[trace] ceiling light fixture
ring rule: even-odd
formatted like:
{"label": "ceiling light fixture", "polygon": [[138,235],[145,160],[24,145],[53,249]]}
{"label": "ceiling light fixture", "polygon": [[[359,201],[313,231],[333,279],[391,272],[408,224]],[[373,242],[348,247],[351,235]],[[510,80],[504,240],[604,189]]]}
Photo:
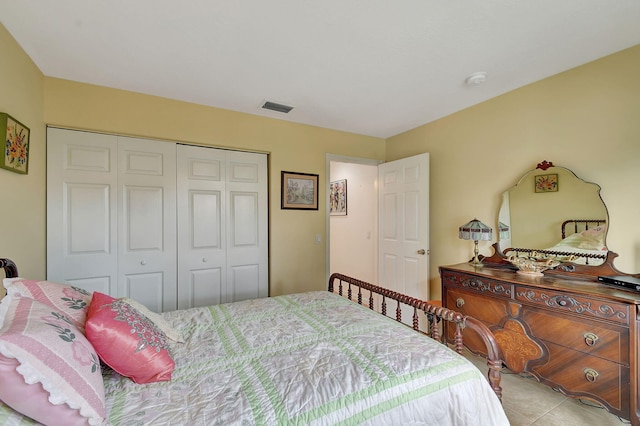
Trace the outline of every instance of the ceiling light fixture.
{"label": "ceiling light fixture", "polygon": [[469,86],[473,86],[481,84],[485,82],[487,78],[487,76],[486,72],[475,72],[471,74],[465,79],[466,84]]}

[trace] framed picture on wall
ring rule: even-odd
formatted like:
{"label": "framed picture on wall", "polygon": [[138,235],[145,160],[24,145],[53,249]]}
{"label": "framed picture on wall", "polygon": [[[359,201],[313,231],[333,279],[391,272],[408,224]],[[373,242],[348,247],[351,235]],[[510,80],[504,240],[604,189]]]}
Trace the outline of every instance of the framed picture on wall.
{"label": "framed picture on wall", "polygon": [[281,190],[281,209],[287,209],[310,210],[318,210],[318,174],[313,174],[301,173],[282,171],[281,176],[282,183]]}
{"label": "framed picture on wall", "polygon": [[3,129],[4,139],[2,157],[0,160],[0,167],[16,173],[24,174],[28,174],[29,142],[30,131],[27,127],[6,113],[0,113],[0,129]]}
{"label": "framed picture on wall", "polygon": [[330,215],[335,216],[347,216],[347,180],[345,179],[330,182],[329,197]]}

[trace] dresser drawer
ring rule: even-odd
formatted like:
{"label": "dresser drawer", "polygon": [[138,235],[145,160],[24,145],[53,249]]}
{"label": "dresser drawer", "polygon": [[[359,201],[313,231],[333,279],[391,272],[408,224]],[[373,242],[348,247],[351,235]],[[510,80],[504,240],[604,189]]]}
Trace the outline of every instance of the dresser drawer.
{"label": "dresser drawer", "polygon": [[517,286],[515,290],[515,297],[517,301],[528,302],[540,306],[557,309],[560,312],[572,313],[586,317],[602,319],[622,324],[628,325],[630,317],[630,305],[614,302],[609,300],[603,301],[584,296],[567,293],[557,292],[551,290]]}
{"label": "dresser drawer", "polygon": [[442,280],[443,285],[453,288],[454,287],[481,294],[486,294],[494,299],[496,297],[501,298],[511,299],[514,291],[514,285],[510,283],[499,281],[477,276],[452,272],[448,271],[443,271]]}
{"label": "dresser drawer", "polygon": [[625,327],[585,320],[578,320],[574,317],[557,315],[550,312],[528,308],[523,311],[523,319],[529,326],[533,335],[537,338],[614,362],[629,365],[628,354],[629,330]]}
{"label": "dresser drawer", "polygon": [[551,343],[547,343],[550,355],[549,362],[543,365],[533,366],[531,370],[553,386],[560,386],[568,395],[589,397],[601,402],[606,405],[613,411],[627,418],[629,417],[630,379],[629,368],[601,358],[582,353]]}
{"label": "dresser drawer", "polygon": [[469,315],[482,321],[489,326],[494,325],[498,325],[507,314],[507,301],[499,299],[494,299],[470,292],[456,289],[447,289],[446,296],[445,306],[450,309],[456,310],[464,315]]}
{"label": "dresser drawer", "polygon": [[[471,316],[485,323],[488,327],[497,326],[502,318],[506,315],[506,305],[507,301],[498,299],[491,299],[482,295],[456,289],[447,289],[444,301],[444,306],[450,309],[456,310],[466,316]],[[464,345],[474,353],[486,355],[486,348],[484,342],[476,332],[466,327],[463,331]],[[454,327],[447,327],[447,337],[450,342],[454,342]]]}

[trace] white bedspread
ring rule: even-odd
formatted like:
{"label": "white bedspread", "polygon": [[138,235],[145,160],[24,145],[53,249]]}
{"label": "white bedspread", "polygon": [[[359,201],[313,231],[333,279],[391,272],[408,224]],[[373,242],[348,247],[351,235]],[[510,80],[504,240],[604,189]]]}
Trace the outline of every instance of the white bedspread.
{"label": "white bedspread", "polygon": [[[114,425],[325,425],[478,425],[497,426],[509,424],[504,411],[483,373],[467,360],[445,346],[400,324],[327,291],[297,294],[173,312],[162,314],[170,323],[184,332],[186,342],[172,346],[176,367],[171,382],[139,385],[105,367],[104,374],[109,421]],[[0,424],[34,424],[0,402]]]}
{"label": "white bedspread", "polygon": [[176,367],[172,382],[140,386],[114,373],[105,376],[109,420],[115,425],[186,425],[365,424],[380,425],[419,424],[442,425],[507,425],[508,421],[499,402],[482,373],[464,358],[444,346],[393,321],[328,292],[313,292],[165,313],[165,318],[185,332],[186,344],[176,344],[173,351]]}

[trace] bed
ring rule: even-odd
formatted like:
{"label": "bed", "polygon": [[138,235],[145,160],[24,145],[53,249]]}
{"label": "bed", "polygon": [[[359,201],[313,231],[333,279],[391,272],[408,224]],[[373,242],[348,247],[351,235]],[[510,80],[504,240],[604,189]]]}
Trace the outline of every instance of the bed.
{"label": "bed", "polygon": [[586,265],[595,265],[602,264],[607,257],[607,248],[605,243],[606,227],[606,219],[569,219],[562,222],[559,234],[560,240],[553,246],[542,249],[516,248],[508,248],[502,251],[506,255],[510,255],[521,256],[521,255],[542,257],[555,259],[562,262],[569,262]]}
{"label": "bed", "polygon": [[[21,413],[33,409],[43,422],[54,424],[174,425],[251,424],[366,424],[509,425],[501,404],[500,369],[502,365],[495,340],[485,325],[470,317],[339,274],[331,275],[328,291],[309,292],[156,314],[137,310],[133,301],[113,298],[97,303],[100,293],[88,294],[63,284],[22,280],[13,262],[0,258],[7,277],[4,281],[9,293],[0,304],[0,401],[0,424],[35,424]],[[12,322],[19,322],[22,303],[35,312],[47,312],[42,329],[60,334],[54,339],[71,346],[62,336],[74,335],[74,343],[85,337],[100,356],[100,362],[85,356],[86,371],[97,368],[101,383],[78,393],[86,400],[74,400],[73,391],[66,396],[49,381],[50,377],[35,377],[36,363],[25,370],[17,339],[6,336]],[[119,343],[99,339],[117,332],[113,321],[98,322],[99,315],[124,317],[142,312],[141,319],[150,321],[165,337],[162,345],[150,337],[144,346],[132,331],[139,323],[129,327],[120,340],[133,340],[134,350],[117,350]],[[481,335],[487,346],[487,373],[483,373],[461,355],[463,327],[471,328]],[[129,356],[141,356],[142,364],[125,373],[119,363]],[[452,338],[452,345],[443,345],[440,327],[445,322]],[[166,357],[158,361],[165,349],[174,364],[168,373]],[[402,323],[403,306],[411,312],[408,326]],[[39,315],[31,315],[25,323],[37,327]],[[64,358],[59,362],[72,363],[75,353]],[[128,307],[114,313],[116,305]],[[103,411],[98,400],[102,389]],[[425,327],[434,338],[424,336]],[[64,328],[55,325],[65,319]],[[89,397],[91,388],[98,398]],[[161,368],[151,373],[157,363]]]}

